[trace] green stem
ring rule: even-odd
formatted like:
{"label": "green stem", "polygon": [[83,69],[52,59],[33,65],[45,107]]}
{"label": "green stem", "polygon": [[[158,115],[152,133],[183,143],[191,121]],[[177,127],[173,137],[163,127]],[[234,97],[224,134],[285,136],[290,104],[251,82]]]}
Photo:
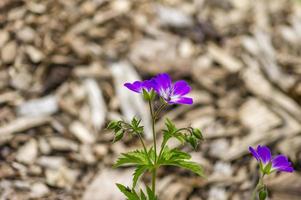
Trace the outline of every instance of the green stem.
{"label": "green stem", "polygon": [[142,136],[139,134],[138,133],[139,140],[140,140],[143,147],[145,153],[147,157],[149,162],[151,163],[151,161],[148,155],[147,149],[143,140]]}
{"label": "green stem", "polygon": [[152,173],[152,189],[153,193],[155,193],[156,187],[156,169],[154,169]]}
{"label": "green stem", "polygon": [[164,140],[162,143],[161,147],[158,158],[160,160],[162,154],[164,149],[167,142],[167,141]]}
{"label": "green stem", "polygon": [[182,128],[178,129],[175,133],[177,133],[181,131],[188,131],[186,132],[191,133],[192,132],[192,128],[190,127],[186,128]]}
{"label": "green stem", "polygon": [[153,140],[155,156],[154,157],[154,165],[155,167],[153,171],[152,172],[152,190],[155,194],[156,184],[156,173],[157,157],[157,148],[156,141],[155,124],[155,117],[154,112],[151,101],[149,99],[149,105],[152,121],[152,128]]}
{"label": "green stem", "polygon": [[168,105],[164,102],[164,103],[161,104],[161,105],[155,113],[154,116],[155,121],[158,117],[158,116],[163,109]]}
{"label": "green stem", "polygon": [[157,161],[157,153],[156,140],[155,125],[154,111],[153,110],[151,101],[149,101],[149,105],[152,121],[152,130],[153,140],[155,155],[155,164]]}
{"label": "green stem", "polygon": [[256,200],[257,198],[256,199],[258,191],[264,186],[263,181],[263,176],[264,178],[265,174],[263,174],[258,181],[258,182],[255,188],[252,193],[250,200]]}

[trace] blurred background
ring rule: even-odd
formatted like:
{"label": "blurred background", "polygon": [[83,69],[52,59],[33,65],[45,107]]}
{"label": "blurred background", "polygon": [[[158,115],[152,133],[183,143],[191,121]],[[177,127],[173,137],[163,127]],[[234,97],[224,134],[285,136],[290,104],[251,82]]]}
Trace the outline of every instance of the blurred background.
{"label": "blurred background", "polygon": [[[111,166],[119,154],[141,146],[136,138],[127,138],[120,142],[112,144],[113,135],[104,128],[110,119],[129,119],[134,115],[142,117],[148,130],[150,117],[144,102],[139,95],[135,95],[124,88],[122,83],[147,78],[163,72],[169,73],[174,80],[185,79],[192,87],[192,96],[195,102],[192,106],[175,106],[166,110],[166,116],[175,121],[177,127],[190,126],[201,128],[205,138],[196,153],[187,147],[182,147],[177,143],[171,144],[192,153],[193,160],[203,165],[207,176],[206,180],[179,168],[165,168],[159,171],[158,192],[161,200],[240,200],[248,198],[257,181],[257,163],[248,152],[248,146],[267,145],[273,150],[273,154],[284,153],[293,161],[297,172],[292,174],[274,174],[266,179],[272,200],[300,200],[301,192],[300,161],[301,137],[301,2],[297,0],[161,0],[155,1],[139,0],[0,0],[0,199],[45,199],[122,200],[123,197],[114,184],[118,182],[130,185],[132,168],[114,170]],[[162,117],[158,122],[157,129],[163,129]],[[142,181],[149,182],[149,177],[145,176]]]}

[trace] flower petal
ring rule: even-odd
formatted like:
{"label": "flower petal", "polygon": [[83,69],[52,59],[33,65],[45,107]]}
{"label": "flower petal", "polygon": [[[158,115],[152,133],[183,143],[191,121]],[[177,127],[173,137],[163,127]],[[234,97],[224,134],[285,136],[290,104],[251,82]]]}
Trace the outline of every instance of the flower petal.
{"label": "flower petal", "polygon": [[272,158],[271,153],[269,148],[265,146],[262,146],[261,148],[260,144],[257,148],[257,152],[263,164],[266,164],[270,162]]}
{"label": "flower petal", "polygon": [[145,80],[144,82],[143,80],[142,87],[148,91],[148,92],[152,89],[154,89],[155,85],[154,80]]}
{"label": "flower petal", "polygon": [[128,88],[128,89],[138,93],[141,93],[142,89],[142,87],[143,83],[140,81],[136,81],[132,83],[125,83],[124,86]]}
{"label": "flower petal", "polygon": [[293,172],[294,170],[292,166],[291,167],[291,162],[289,162],[287,157],[283,155],[279,155],[274,158],[273,157],[272,164],[272,168],[278,170],[278,171]]}
{"label": "flower petal", "polygon": [[177,95],[182,96],[188,94],[191,90],[191,88],[186,81],[182,80],[175,82],[173,88],[173,95]]}
{"label": "flower petal", "polygon": [[165,73],[161,74],[158,74],[153,80],[155,81],[155,85],[154,87],[157,93],[161,96],[166,99],[170,96],[171,90],[171,83],[172,85],[171,79],[169,75]]}
{"label": "flower petal", "polygon": [[188,97],[179,97],[181,98],[174,99],[168,102],[168,103],[173,104],[175,103],[180,104],[193,104],[193,99]]}
{"label": "flower petal", "polygon": [[254,156],[252,157],[255,157],[257,161],[260,161],[260,158],[258,154],[254,148],[250,147],[249,148],[250,153]]}

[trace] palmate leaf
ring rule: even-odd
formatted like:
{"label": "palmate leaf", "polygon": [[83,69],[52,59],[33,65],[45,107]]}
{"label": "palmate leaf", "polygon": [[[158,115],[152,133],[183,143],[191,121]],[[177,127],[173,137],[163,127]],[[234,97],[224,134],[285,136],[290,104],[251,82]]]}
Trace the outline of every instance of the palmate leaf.
{"label": "palmate leaf", "polygon": [[203,170],[201,166],[197,163],[190,161],[177,161],[175,162],[171,162],[166,164],[166,165],[170,165],[179,167],[190,170],[191,171],[195,173],[200,176],[204,176]]}
{"label": "palmate leaf", "polygon": [[116,184],[120,191],[126,196],[127,200],[158,200],[153,191],[148,187],[146,188],[147,190],[147,197],[146,194],[142,191],[144,190],[140,190],[140,196],[134,189],[130,189],[130,188],[118,183]]}
{"label": "palmate leaf", "polygon": [[135,188],[140,177],[147,171],[151,171],[154,166],[153,167],[153,163],[150,162],[151,158],[152,150],[146,153],[144,151],[140,150],[136,150],[136,151],[125,153],[122,154],[118,159],[114,166],[114,167],[127,166],[131,166],[131,165],[136,167],[136,169],[133,174],[133,188]]}
{"label": "palmate leaf", "polygon": [[116,184],[120,191],[126,196],[128,200],[141,200],[138,194],[133,190],[132,190],[129,188],[121,184],[117,184],[119,183]]}
{"label": "palmate leaf", "polygon": [[131,127],[133,135],[134,134],[143,134],[144,127],[140,125],[141,121],[141,119],[136,119],[138,118],[134,117],[131,122]]}
{"label": "palmate leaf", "polygon": [[139,167],[138,165],[134,172],[133,177],[133,188],[135,188],[140,177],[141,176],[147,171],[150,171],[151,170],[151,166],[145,165],[140,165]]}
{"label": "palmate leaf", "polygon": [[142,189],[140,191],[140,199],[143,200],[147,200],[147,198]]}
{"label": "palmate leaf", "polygon": [[158,162],[160,165],[175,166],[190,170],[191,171],[199,175],[200,176],[204,176],[203,170],[201,166],[197,163],[190,161],[191,157],[188,153],[175,149],[170,149],[166,146],[164,149],[162,154]]}
{"label": "palmate leaf", "polygon": [[148,186],[146,187],[148,198],[148,200],[158,200],[158,199],[155,194],[154,191],[152,191]]}
{"label": "palmate leaf", "polygon": [[182,135],[182,133],[178,131],[178,130],[171,120],[170,120],[167,118],[165,122],[166,127],[167,128],[163,130],[164,141],[165,139],[166,143],[170,138],[174,137],[180,141],[182,143],[184,143],[185,139],[184,140],[184,135]]}
{"label": "palmate leaf", "polygon": [[144,165],[148,166],[152,164],[149,160],[148,155],[145,154],[144,151],[140,150],[136,150],[131,152],[125,153],[124,153],[119,157],[114,166],[116,169],[116,167],[125,166],[135,165],[134,166],[140,165]]}

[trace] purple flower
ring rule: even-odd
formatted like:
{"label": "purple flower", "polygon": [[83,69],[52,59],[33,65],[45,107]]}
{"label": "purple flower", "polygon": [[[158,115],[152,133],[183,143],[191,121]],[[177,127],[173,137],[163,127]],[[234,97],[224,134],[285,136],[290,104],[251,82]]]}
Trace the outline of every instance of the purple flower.
{"label": "purple flower", "polygon": [[249,150],[251,153],[257,160],[260,164],[262,172],[266,174],[270,174],[270,173],[275,171],[292,172],[294,171],[293,167],[291,162],[289,162],[287,157],[283,155],[278,155],[274,157],[272,157],[271,152],[269,148],[265,146],[261,146],[259,144],[256,150],[254,148],[250,147],[249,146]]}
{"label": "purple flower", "polygon": [[137,93],[142,93],[144,88],[144,90],[147,90],[145,91],[150,92],[153,88],[154,84],[152,80],[146,80],[144,81],[136,81],[132,83],[125,83],[124,86],[128,88],[128,89],[133,91]]}
{"label": "purple flower", "polygon": [[165,73],[161,74],[159,74],[154,78],[153,79],[155,84],[154,85],[154,89],[158,95],[160,95],[167,103],[172,104],[192,104],[194,99],[184,96],[190,92],[191,88],[186,81],[182,80],[172,83],[171,79],[169,75]]}

